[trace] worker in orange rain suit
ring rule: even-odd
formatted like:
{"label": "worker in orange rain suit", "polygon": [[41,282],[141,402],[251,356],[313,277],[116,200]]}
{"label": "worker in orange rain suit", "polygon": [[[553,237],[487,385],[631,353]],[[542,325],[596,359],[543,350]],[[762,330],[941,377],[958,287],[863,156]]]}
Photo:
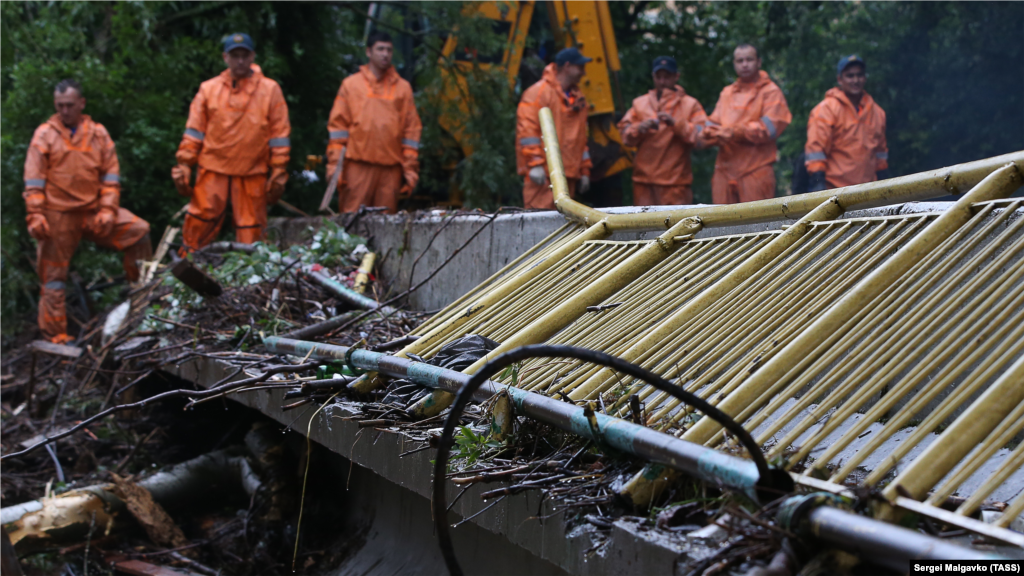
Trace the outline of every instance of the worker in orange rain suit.
{"label": "worker in orange rain suit", "polygon": [[37,267],[42,285],[38,316],[39,327],[44,337],[53,342],[62,343],[72,340],[66,333],[65,294],[64,288],[70,261],[82,237],[104,247],[122,251],[127,280],[133,282],[139,279],[138,261],[152,258],[148,223],[120,206],[119,166],[114,144],[105,127],[82,113],[87,101],[78,82],[63,79],[55,88],[54,100],[57,113],[36,129],[27,153],[24,175],[28,231],[37,241]]}
{"label": "worker in orange rain suit", "polygon": [[775,188],[774,163],[777,159],[777,150],[775,142],[793,119],[781,90],[761,68],[761,61],[755,47],[744,43],[735,49],[732,62],[739,79],[723,89],[702,137],[708,145],[715,145],[719,147],[715,170],[712,180],[712,199],[716,205],[774,198]]}
{"label": "worker in orange rain suit", "polygon": [[385,206],[389,214],[397,211],[399,197],[409,197],[419,180],[418,157],[422,124],[415,107],[411,84],[400,77],[391,64],[393,49],[392,39],[386,32],[378,31],[368,37],[366,53],[369,62],[342,82],[332,108],[328,124],[329,137],[327,174],[333,176],[344,148],[343,170],[339,183],[339,211],[354,212],[361,206]]}
{"label": "worker in orange rain suit", "polygon": [[837,66],[837,87],[831,88],[826,94],[825,99],[812,110],[808,121],[805,163],[808,172],[809,192],[859,184],[887,178],[888,152],[885,133],[886,127],[885,112],[864,89],[866,78],[866,65],[860,57],[853,55],[841,58]]}
{"label": "worker in orange rain suit", "polygon": [[590,171],[592,164],[587,146],[587,123],[589,107],[577,84],[585,74],[585,65],[593,59],[584,56],[575,48],[565,48],[558,53],[554,63],[547,65],[541,80],[530,87],[524,92],[517,110],[516,145],[518,174],[525,177],[523,196],[525,208],[555,209],[546,166],[539,116],[540,109],[547,107],[551,109],[559,141],[564,171],[570,195],[586,193],[590,186]]}
{"label": "worker in orange rain suit", "polygon": [[691,151],[697,143],[707,117],[701,104],[678,85],[679,75],[675,59],[669,56],[660,56],[654,59],[652,71],[654,89],[636,98],[619,125],[625,145],[638,147],[633,164],[633,190],[634,204],[638,206],[692,204],[692,187]]}
{"label": "worker in orange rain suit", "polygon": [[[253,42],[247,34],[231,34],[224,39],[223,59],[228,68],[218,76],[203,82],[191,105],[185,132],[176,155],[178,165],[172,169],[172,176],[179,193],[190,198],[182,233],[183,241],[189,251],[208,245],[216,236],[224,222],[229,197],[232,204],[236,241],[250,244],[263,238],[267,220],[267,206],[277,202],[283,193],[288,177],[286,170],[290,155],[290,125],[287,106],[279,85],[263,75],[259,66],[254,64],[255,54]],[[199,164],[194,190],[189,184],[192,168]]]}

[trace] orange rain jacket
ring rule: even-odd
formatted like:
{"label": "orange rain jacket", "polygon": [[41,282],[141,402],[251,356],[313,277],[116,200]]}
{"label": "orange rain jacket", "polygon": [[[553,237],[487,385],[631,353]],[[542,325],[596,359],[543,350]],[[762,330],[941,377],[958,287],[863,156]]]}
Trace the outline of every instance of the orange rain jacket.
{"label": "orange rain jacket", "polygon": [[807,141],[805,148],[805,162],[808,172],[825,172],[825,178],[830,187],[836,188],[875,181],[877,172],[888,168],[888,152],[886,138],[886,114],[868,93],[863,93],[858,111],[841,89],[834,87],[827,92],[824,100],[813,109],[808,120]]}
{"label": "orange rain jacket", "polygon": [[56,114],[36,129],[27,153],[24,173],[25,189],[23,194],[29,214],[40,213],[45,209],[63,212],[107,208],[117,211],[120,197],[119,166],[113,141],[104,126],[93,121],[90,116],[84,114],[74,136]]}
{"label": "orange rain jacket", "polygon": [[258,65],[252,64],[253,75],[234,82],[228,69],[202,84],[191,105],[185,132],[176,156],[179,163],[192,166],[198,163],[203,169],[229,176],[248,176],[267,173],[272,169],[281,175],[277,178],[287,179],[286,167],[290,157],[290,124],[287,106],[280,88],[275,81],[265,77]]}
{"label": "orange rain jacket", "polygon": [[366,64],[358,72],[345,78],[339,89],[329,116],[328,175],[333,173],[342,148],[347,147],[345,159],[384,166],[402,166],[403,176],[407,186],[414,187],[418,181],[419,166],[418,159],[422,124],[415,107],[413,92],[410,84],[399,76],[394,67],[390,67],[379,80]]}
{"label": "orange rain jacket", "polygon": [[[688,186],[692,185],[691,152],[695,145],[707,119],[704,109],[694,97],[688,95],[681,86],[675,86],[673,91],[665,91],[659,101],[656,89],[636,98],[619,125],[625,145],[638,147],[633,164],[633,182],[663,186]],[[675,124],[671,126],[661,122],[656,130],[649,132],[641,132],[640,125],[644,121],[657,118],[660,112],[669,113],[675,120]]]}
{"label": "orange rain jacket", "polygon": [[737,181],[758,169],[773,164],[777,159],[777,148],[775,142],[793,119],[781,89],[771,80],[766,72],[762,70],[756,82],[748,83],[739,79],[723,89],[714,110],[709,118],[710,122],[733,130],[733,137],[727,142],[720,142],[716,165],[716,173],[720,172],[731,181]]}
{"label": "orange rain jacket", "polygon": [[589,107],[581,91],[575,86],[568,94],[564,93],[556,75],[557,66],[553,63],[545,67],[542,79],[524,92],[517,110],[516,143],[517,173],[524,177],[532,167],[546,165],[539,116],[540,109],[547,107],[551,109],[560,144],[563,166],[566,178],[575,179],[589,175],[592,164],[587,144],[587,124]]}

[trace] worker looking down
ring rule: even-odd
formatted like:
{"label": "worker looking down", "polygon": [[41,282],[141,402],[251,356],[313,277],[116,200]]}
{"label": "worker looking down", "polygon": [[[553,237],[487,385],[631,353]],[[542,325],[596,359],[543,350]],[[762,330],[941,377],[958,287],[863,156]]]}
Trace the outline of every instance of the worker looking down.
{"label": "worker looking down", "polygon": [[824,100],[813,109],[809,117],[805,150],[805,165],[808,172],[809,192],[854,185],[888,178],[888,152],[886,140],[886,116],[884,111],[864,89],[866,81],[866,64],[858,55],[842,57],[837,66],[837,85],[827,92]]}
{"label": "worker looking down", "polygon": [[715,205],[768,199],[775,196],[775,180],[773,165],[777,159],[776,140],[793,120],[782,91],[761,68],[761,62],[756,48],[748,44],[742,44],[734,50],[733,65],[738,77],[734,83],[723,89],[702,136],[707,144],[719,147],[712,183],[712,198]]}
{"label": "worker looking down", "polygon": [[569,194],[586,193],[590,186],[590,169],[592,164],[587,146],[587,124],[589,107],[578,85],[585,74],[585,65],[593,59],[582,55],[577,48],[566,48],[557,53],[555,61],[545,67],[542,79],[524,91],[517,109],[516,142],[517,173],[524,178],[523,202],[526,209],[555,209],[546,162],[539,117],[540,110],[546,107],[551,109],[559,143]]}
{"label": "worker looking down", "polygon": [[148,223],[120,206],[120,188],[119,165],[114,144],[105,127],[82,113],[86,103],[81,86],[73,80],[63,80],[55,87],[54,102],[57,113],[36,129],[27,152],[24,174],[28,232],[37,242],[37,270],[42,284],[38,315],[38,323],[43,336],[52,342],[65,343],[71,340],[66,332],[65,287],[70,261],[81,239],[85,238],[103,247],[121,251],[127,280],[132,283],[139,279],[138,261],[152,258]]}
{"label": "worker looking down", "polygon": [[[290,125],[287,106],[279,85],[265,76],[255,61],[254,43],[247,34],[233,34],[225,37],[222,57],[228,68],[219,75],[202,83],[191,105],[185,131],[176,155],[178,165],[172,169],[172,177],[180,194],[190,198],[182,233],[183,241],[187,250],[197,249],[210,243],[222,227],[230,198],[236,241],[248,244],[263,239],[267,221],[267,207],[280,199],[288,179],[287,166],[290,156]],[[198,165],[194,189],[190,184],[192,168]]]}
{"label": "worker looking down", "polygon": [[354,212],[361,206],[386,207],[388,213],[396,213],[399,197],[408,197],[416,187],[419,177],[419,148],[422,125],[416,109],[411,85],[399,76],[392,64],[393,46],[391,37],[385,32],[375,32],[368,37],[366,48],[367,64],[342,82],[331,110],[328,125],[329,136],[327,174],[332,176],[340,163],[342,171],[338,185],[340,212]]}
{"label": "worker looking down", "polygon": [[625,145],[638,147],[633,164],[633,188],[634,204],[638,206],[692,204],[692,184],[691,153],[707,120],[703,107],[678,84],[679,74],[675,59],[668,56],[660,56],[654,59],[652,70],[654,89],[636,98],[619,125]]}

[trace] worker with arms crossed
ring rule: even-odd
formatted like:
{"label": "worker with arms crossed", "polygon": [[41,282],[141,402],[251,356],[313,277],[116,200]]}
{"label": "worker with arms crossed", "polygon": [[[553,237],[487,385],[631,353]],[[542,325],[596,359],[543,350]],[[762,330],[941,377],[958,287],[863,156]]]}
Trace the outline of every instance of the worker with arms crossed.
{"label": "worker with arms crossed", "polygon": [[[290,156],[290,125],[287,106],[279,85],[263,75],[260,67],[254,63],[255,55],[253,40],[246,34],[237,33],[225,37],[222,57],[228,69],[202,84],[191,105],[185,131],[176,155],[178,164],[172,170],[172,177],[180,194],[190,198],[182,233],[185,250],[195,250],[212,242],[223,225],[230,198],[236,241],[249,244],[263,239],[267,222],[267,207],[281,199],[288,178],[287,167]],[[194,189],[190,184],[192,168],[198,165]]]}
{"label": "worker with arms crossed", "polygon": [[152,258],[148,223],[120,206],[120,186],[119,165],[114,144],[105,127],[83,114],[86,102],[81,86],[73,80],[63,80],[55,87],[54,102],[57,113],[36,129],[27,152],[24,173],[28,231],[37,242],[37,268],[42,286],[38,314],[38,323],[43,336],[52,342],[64,344],[72,339],[66,334],[65,287],[70,261],[82,237],[101,246],[123,252],[123,264],[128,282],[136,282],[140,275],[138,261]]}
{"label": "worker with arms crossed", "polygon": [[858,55],[850,55],[840,59],[837,68],[837,86],[828,90],[823,101],[813,108],[808,121],[805,162],[811,192],[859,184],[888,178],[888,152],[886,138],[886,113],[864,89],[866,78],[866,64]]}
{"label": "worker with arms crossed", "polygon": [[327,174],[332,177],[343,157],[339,185],[339,211],[354,212],[361,206],[386,207],[389,214],[397,211],[399,197],[408,197],[416,187],[419,177],[419,150],[422,125],[416,109],[411,85],[399,76],[392,64],[393,43],[389,33],[378,31],[369,36],[366,46],[367,64],[343,80],[333,104],[328,123]]}
{"label": "worker with arms crossed", "polygon": [[633,188],[634,206],[691,204],[693,200],[692,187],[691,151],[697,145],[707,117],[701,104],[678,84],[679,74],[675,59],[668,56],[660,56],[654,59],[652,70],[654,89],[636,98],[619,125],[625,145],[638,147],[633,164]]}
{"label": "worker with arms crossed", "polygon": [[587,124],[589,107],[578,85],[585,74],[585,65],[593,59],[582,55],[577,48],[566,48],[557,53],[555,62],[546,66],[541,80],[524,91],[517,109],[516,142],[517,173],[524,178],[523,198],[526,209],[555,209],[548,173],[539,118],[541,108],[550,107],[558,137],[569,194],[586,193],[590,186],[590,171],[592,164],[587,146]]}
{"label": "worker with arms crossed", "polygon": [[719,147],[712,183],[712,199],[715,204],[727,204],[767,199],[775,196],[775,178],[773,166],[777,159],[776,141],[791,121],[792,117],[782,91],[761,68],[761,62],[756,47],[742,43],[733,52],[733,65],[738,77],[734,83],[723,89],[702,136],[707,144]]}

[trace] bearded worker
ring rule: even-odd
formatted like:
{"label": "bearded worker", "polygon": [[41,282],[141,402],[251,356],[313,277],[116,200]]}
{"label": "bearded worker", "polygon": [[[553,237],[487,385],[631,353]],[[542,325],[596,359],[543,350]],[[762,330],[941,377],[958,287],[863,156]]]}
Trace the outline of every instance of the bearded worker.
{"label": "bearded worker", "polygon": [[123,264],[127,280],[132,283],[140,279],[138,261],[152,258],[148,223],[120,206],[119,165],[114,144],[105,127],[83,114],[86,102],[81,86],[73,80],[63,80],[55,87],[54,102],[57,113],[36,129],[27,152],[24,174],[28,232],[37,242],[37,270],[42,284],[37,321],[44,338],[57,344],[72,341],[67,332],[65,305],[65,284],[71,259],[81,239],[85,238],[103,247],[123,252]]}
{"label": "bearded worker", "polygon": [[[236,241],[249,244],[263,239],[267,221],[267,207],[281,199],[288,178],[287,167],[290,156],[290,125],[287,106],[279,85],[265,76],[255,61],[254,43],[247,34],[232,34],[225,38],[222,57],[228,68],[216,77],[203,82],[191,105],[185,132],[176,155],[178,165],[172,169],[172,177],[180,194],[190,198],[182,232],[184,251],[195,250],[213,241],[224,223],[230,198]],[[192,169],[198,165],[194,189],[190,184]]]}
{"label": "bearded worker", "polygon": [[886,116],[884,111],[864,89],[866,81],[866,64],[858,55],[842,57],[837,66],[837,85],[827,92],[824,100],[813,109],[809,117],[805,150],[805,165],[808,172],[809,188],[811,192],[865,183],[888,178],[888,151],[886,139]]}
{"label": "bearded worker", "polygon": [[516,144],[517,173],[524,178],[523,202],[526,208],[551,210],[555,208],[543,145],[539,116],[540,109],[546,107],[551,110],[560,146],[564,171],[570,195],[586,193],[590,186],[590,171],[592,164],[587,144],[587,124],[589,107],[578,85],[585,74],[585,65],[593,59],[583,56],[577,48],[566,48],[557,53],[554,63],[547,65],[541,80],[524,91],[517,109]]}
{"label": "bearded worker", "polygon": [[362,206],[386,207],[388,213],[396,213],[399,199],[410,196],[419,181],[419,164],[418,159],[422,124],[415,107],[413,91],[409,82],[400,77],[392,65],[393,43],[387,32],[375,32],[369,36],[366,46],[367,64],[343,80],[331,110],[328,125],[327,172],[329,179],[342,163],[339,181],[339,211],[354,212]]}
{"label": "bearded worker", "polygon": [[738,77],[734,83],[723,89],[702,136],[705,143],[719,147],[712,183],[712,199],[715,204],[726,204],[774,198],[775,193],[775,178],[773,166],[777,159],[776,141],[791,121],[792,117],[782,91],[761,68],[761,61],[756,48],[748,44],[743,44],[734,49],[733,64]]}

